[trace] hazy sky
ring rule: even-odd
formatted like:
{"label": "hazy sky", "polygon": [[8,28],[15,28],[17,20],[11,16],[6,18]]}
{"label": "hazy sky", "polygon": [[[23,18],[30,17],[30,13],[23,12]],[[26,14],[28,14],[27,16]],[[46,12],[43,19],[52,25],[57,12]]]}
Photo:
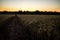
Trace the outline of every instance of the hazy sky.
{"label": "hazy sky", "polygon": [[13,11],[24,10],[28,11],[26,10],[33,11],[37,10],[44,11],[60,11],[60,0],[0,0],[0,11],[8,10],[9,11]]}

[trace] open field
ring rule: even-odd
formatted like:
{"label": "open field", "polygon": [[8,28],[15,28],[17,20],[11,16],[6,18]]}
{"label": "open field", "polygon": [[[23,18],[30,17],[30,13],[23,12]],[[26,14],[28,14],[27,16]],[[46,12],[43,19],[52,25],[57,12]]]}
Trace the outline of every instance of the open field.
{"label": "open field", "polygon": [[[25,32],[25,35],[24,36],[22,35],[23,39],[22,40],[59,40],[60,37],[60,15],[19,15],[19,14],[15,15],[14,14],[13,15],[11,14],[11,15],[7,14],[4,15],[2,14],[2,15],[0,15],[0,25],[1,25],[1,23],[3,23],[3,25],[5,25],[5,26],[0,26],[0,27],[4,27],[4,30],[5,30],[5,27],[8,27],[8,28],[10,27],[13,28],[13,30],[12,29],[6,29],[9,30],[9,33],[12,33],[12,34],[10,34],[11,36],[10,36],[11,37],[10,40],[13,40],[15,35],[16,35],[15,33],[17,33],[17,37],[16,38],[18,40],[18,38],[17,37],[19,37],[19,40],[21,40],[21,37],[20,36],[18,36],[19,34],[18,33],[22,33],[23,34],[23,32]],[[16,32],[15,33],[13,33],[14,31],[13,30],[14,30],[14,28],[16,29]],[[24,29],[24,31],[21,31],[20,29]],[[26,36],[29,37],[24,39],[24,37],[26,37]],[[10,30],[12,30],[13,32],[10,32]],[[23,27],[21,25],[23,25]],[[26,33],[25,31],[27,31]],[[27,36],[27,34],[29,35]],[[5,23],[5,22],[7,22]],[[19,24],[21,24],[19,25]],[[9,26],[9,25],[11,25]],[[16,27],[16,28],[15,27]],[[24,28],[25,28],[25,29]],[[19,29],[19,30],[18,30]],[[18,31],[17,31],[18,30]],[[13,35],[14,34],[14,35]],[[3,38],[3,37],[2,38]]]}
{"label": "open field", "polygon": [[[54,19],[57,20],[60,18],[60,15],[18,15],[18,16],[23,22],[24,20],[26,24],[27,23],[29,22],[30,23],[35,21],[36,22],[40,20],[41,21],[46,21],[47,19],[47,21],[52,19],[53,21]],[[5,20],[13,16],[16,16],[13,14],[14,15],[10,14],[12,15],[6,14],[4,15],[0,15],[0,22]]]}
{"label": "open field", "polygon": [[0,14],[0,22],[4,21],[10,17],[14,15],[6,15],[2,14],[1,16]]}

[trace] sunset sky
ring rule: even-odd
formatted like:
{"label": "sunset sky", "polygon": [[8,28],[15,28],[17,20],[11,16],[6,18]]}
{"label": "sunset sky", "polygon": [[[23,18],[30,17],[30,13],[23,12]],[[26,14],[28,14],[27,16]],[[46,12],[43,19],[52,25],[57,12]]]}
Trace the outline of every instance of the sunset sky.
{"label": "sunset sky", "polygon": [[56,11],[60,12],[60,0],[0,0],[0,11],[6,11],[4,10],[9,11],[16,11],[20,10],[25,11],[33,11],[37,10],[42,11]]}

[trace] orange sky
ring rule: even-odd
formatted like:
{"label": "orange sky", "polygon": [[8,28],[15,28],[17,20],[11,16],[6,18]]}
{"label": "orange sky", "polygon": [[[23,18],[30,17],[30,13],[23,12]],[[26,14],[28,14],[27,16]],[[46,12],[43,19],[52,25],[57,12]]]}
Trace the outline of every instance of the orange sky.
{"label": "orange sky", "polygon": [[56,0],[0,0],[0,11],[20,11],[18,10],[27,11],[33,11],[37,10],[42,11],[55,11],[60,12],[60,4],[59,6],[60,1]]}

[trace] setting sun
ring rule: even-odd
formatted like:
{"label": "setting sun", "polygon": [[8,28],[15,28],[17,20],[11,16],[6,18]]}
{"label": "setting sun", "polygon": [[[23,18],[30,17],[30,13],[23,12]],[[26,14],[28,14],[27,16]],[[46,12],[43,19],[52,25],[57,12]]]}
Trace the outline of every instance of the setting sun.
{"label": "setting sun", "polygon": [[37,10],[42,11],[56,11],[60,12],[60,7],[59,3],[60,1],[58,0],[0,0],[0,11],[20,11],[18,10],[27,11],[33,11]]}

